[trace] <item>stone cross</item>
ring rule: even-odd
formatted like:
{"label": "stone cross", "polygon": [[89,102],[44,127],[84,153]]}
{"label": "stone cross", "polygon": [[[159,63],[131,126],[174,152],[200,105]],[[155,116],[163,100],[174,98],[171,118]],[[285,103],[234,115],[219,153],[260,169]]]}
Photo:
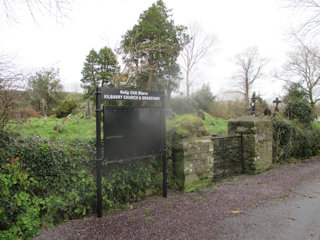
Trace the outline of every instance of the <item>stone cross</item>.
{"label": "stone cross", "polygon": [[276,103],[275,112],[274,111],[275,114],[279,112],[279,108],[278,107],[279,103],[281,103],[281,101],[277,98],[272,102],[275,103]]}
{"label": "stone cross", "polygon": [[256,114],[256,102],[258,99],[256,96],[255,92],[254,92],[251,99],[252,103],[251,110],[251,114],[254,115]]}

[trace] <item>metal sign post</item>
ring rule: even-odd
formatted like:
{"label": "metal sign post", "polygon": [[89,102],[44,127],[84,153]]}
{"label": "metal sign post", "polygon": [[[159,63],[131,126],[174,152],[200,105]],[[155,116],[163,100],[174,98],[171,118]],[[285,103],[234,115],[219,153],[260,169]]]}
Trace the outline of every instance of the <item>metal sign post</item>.
{"label": "metal sign post", "polygon": [[163,174],[163,197],[167,197],[167,170],[166,172],[167,166],[167,160],[166,155],[167,157],[166,139],[166,131],[165,112],[165,100],[163,96],[162,98],[162,156]]}
{"label": "metal sign post", "polygon": [[[102,159],[108,164],[125,161],[130,161],[137,159],[148,158],[157,155],[162,158],[163,172],[163,197],[167,197],[167,175],[166,168],[167,164],[166,153],[166,136],[164,92],[126,89],[108,88],[96,88],[96,99],[97,153],[96,165],[97,169],[97,218],[102,217],[102,202],[101,179],[101,171]],[[114,106],[103,106],[103,110],[101,109],[101,100],[136,101],[153,102],[159,105],[152,107]],[[104,150],[104,155],[102,158],[101,149],[101,112],[103,111]]]}
{"label": "metal sign post", "polygon": [[101,92],[101,88],[97,86],[96,91],[96,160],[97,188],[97,217],[100,218],[102,217],[102,199],[101,180],[101,167],[102,163],[101,142]]}

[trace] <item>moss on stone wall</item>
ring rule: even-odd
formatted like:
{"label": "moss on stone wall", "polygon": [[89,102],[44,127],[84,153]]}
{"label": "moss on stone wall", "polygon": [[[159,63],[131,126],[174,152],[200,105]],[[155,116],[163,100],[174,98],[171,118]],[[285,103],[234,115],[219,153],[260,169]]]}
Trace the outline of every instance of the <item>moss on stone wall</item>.
{"label": "moss on stone wall", "polygon": [[194,137],[207,136],[208,132],[206,128],[203,120],[196,116],[194,115],[188,114],[186,115],[178,115],[174,118],[168,121],[167,122],[167,131],[170,139],[175,139],[190,138]]}
{"label": "moss on stone wall", "polygon": [[213,174],[213,150],[211,137],[206,137],[195,138],[189,139],[181,139],[176,141],[174,145],[173,154],[173,170],[175,178],[175,181],[181,191],[189,192],[196,189],[205,187],[212,182]]}
{"label": "moss on stone wall", "polygon": [[251,116],[247,116],[234,120],[229,121],[228,126],[228,131],[229,135],[243,134],[244,156],[244,161],[245,173],[254,174],[262,172],[266,170],[272,166],[272,149],[273,133],[272,122],[268,119],[263,119]]}

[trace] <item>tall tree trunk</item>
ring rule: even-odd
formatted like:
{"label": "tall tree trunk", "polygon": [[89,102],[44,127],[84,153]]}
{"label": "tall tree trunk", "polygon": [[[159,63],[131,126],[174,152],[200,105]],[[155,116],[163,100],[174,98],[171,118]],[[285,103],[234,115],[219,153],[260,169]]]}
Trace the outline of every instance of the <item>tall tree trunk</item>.
{"label": "tall tree trunk", "polygon": [[186,95],[188,100],[190,97],[190,89],[189,76],[190,72],[189,68],[187,68],[186,75]]}
{"label": "tall tree trunk", "polygon": [[153,56],[151,55],[149,59],[149,75],[147,83],[146,90],[149,91],[151,90],[151,86],[153,79]]}
{"label": "tall tree trunk", "polygon": [[[150,68],[148,72],[149,72],[148,81],[147,80],[146,90],[149,91],[151,90],[151,87],[153,79],[153,57],[151,54],[149,61],[149,68]],[[146,101],[142,101],[141,106],[145,106],[146,105]]]}
{"label": "tall tree trunk", "polygon": [[249,104],[249,86],[248,79],[246,79],[245,84],[245,103],[248,104]]}

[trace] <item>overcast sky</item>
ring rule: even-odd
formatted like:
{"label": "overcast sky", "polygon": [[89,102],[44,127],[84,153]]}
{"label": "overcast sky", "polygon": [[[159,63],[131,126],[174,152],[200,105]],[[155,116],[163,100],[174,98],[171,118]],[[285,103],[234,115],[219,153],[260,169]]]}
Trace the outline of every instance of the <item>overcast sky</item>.
{"label": "overcast sky", "polygon": [[[80,91],[81,72],[85,58],[93,47],[96,51],[105,46],[113,48],[119,46],[122,35],[136,24],[140,14],[151,6],[156,0],[74,0],[68,13],[68,17],[56,22],[54,18],[43,17],[35,12],[36,24],[27,10],[20,9],[17,13],[19,23],[15,23],[4,18],[0,18],[0,51],[7,54],[14,55],[16,64],[22,68],[31,69],[39,69],[43,67],[55,67],[60,69],[60,76],[66,90],[73,91]],[[280,69],[286,59],[286,53],[293,48],[288,41],[288,33],[293,17],[293,10],[281,7],[278,0],[230,0],[226,1],[216,0],[166,0],[165,3],[172,12],[175,24],[187,25],[193,22],[198,22],[205,32],[216,34],[219,41],[217,48],[205,63],[200,66],[197,75],[197,82],[194,86],[194,90],[203,83],[209,83],[214,94],[221,96],[223,91],[230,89],[231,77],[235,70],[232,60],[234,56],[249,47],[258,47],[261,56],[271,59],[266,72],[270,72],[276,69]],[[273,80],[271,75],[256,83],[255,89],[263,98],[271,99],[281,95],[281,83]]]}

